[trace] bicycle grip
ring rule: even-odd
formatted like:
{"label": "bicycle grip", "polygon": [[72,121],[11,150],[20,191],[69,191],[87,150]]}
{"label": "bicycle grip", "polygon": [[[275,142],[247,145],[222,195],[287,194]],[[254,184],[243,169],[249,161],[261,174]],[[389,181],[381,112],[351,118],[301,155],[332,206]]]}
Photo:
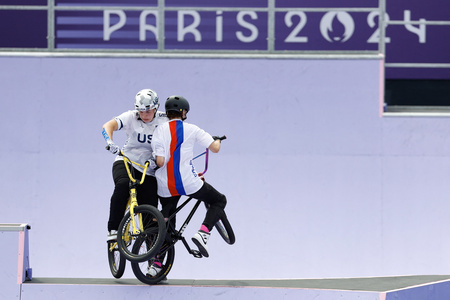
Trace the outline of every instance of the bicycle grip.
{"label": "bicycle grip", "polygon": [[227,138],[224,134],[223,136],[219,137],[220,136],[213,136],[213,139],[216,140],[220,140],[221,141]]}
{"label": "bicycle grip", "polygon": [[[121,151],[120,150],[117,154],[117,155],[122,156],[124,156],[123,152]],[[109,151],[110,147],[109,143],[106,147],[105,145],[105,149]]]}

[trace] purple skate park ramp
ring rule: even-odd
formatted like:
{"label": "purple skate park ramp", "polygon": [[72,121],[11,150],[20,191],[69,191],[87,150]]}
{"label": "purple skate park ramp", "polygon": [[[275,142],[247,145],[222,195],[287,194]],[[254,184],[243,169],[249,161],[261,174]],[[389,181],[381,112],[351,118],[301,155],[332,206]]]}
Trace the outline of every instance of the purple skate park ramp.
{"label": "purple skate park ramp", "polygon": [[[126,298],[189,299],[300,299],[308,300],[319,299],[391,300],[447,299],[450,295],[450,276],[442,275],[378,277],[370,278],[310,279],[235,280],[214,280],[172,279],[153,286],[144,285],[135,279],[64,278],[32,278],[32,270],[29,264],[29,245],[28,236],[29,224],[0,224],[2,239],[8,247],[9,264],[4,264],[3,273],[7,275],[18,273],[16,279],[12,276],[2,276],[2,282],[6,288],[2,289],[2,299],[44,299],[48,300],[57,299],[119,299]],[[11,259],[16,255],[18,260]],[[14,262],[18,262],[17,269]],[[17,250],[12,246],[17,245]]]}
{"label": "purple skate park ramp", "polygon": [[38,278],[22,285],[22,299],[60,299],[61,294],[73,298],[88,295],[94,299],[116,299],[117,295],[124,295],[128,298],[137,297],[147,299],[198,299],[202,300],[211,299],[284,299],[319,300],[337,299],[356,300],[411,300],[434,299],[450,299],[450,275],[429,275],[427,276],[410,276],[359,278],[331,279],[242,280],[192,280],[174,279],[156,286],[147,286],[134,279],[124,280],[105,279],[53,278]]}
{"label": "purple skate park ramp", "polygon": [[[3,253],[9,257],[9,263],[3,265],[3,274],[10,275],[17,271],[17,277],[9,276],[1,276],[5,287],[2,291],[2,299],[44,299],[48,300],[57,299],[120,299],[128,298],[187,299],[301,299],[307,300],[320,299],[391,300],[448,299],[450,295],[450,275],[399,276],[364,278],[316,279],[228,280],[215,280],[171,279],[157,285],[149,286],[141,283],[135,279],[64,278],[32,278],[32,270],[29,264],[29,244],[28,231],[31,227],[27,224],[0,224],[0,232],[8,252]],[[11,258],[17,255],[17,260]]]}
{"label": "purple skate park ramp", "polygon": [[[0,57],[3,141],[1,220],[3,224],[27,223],[17,231],[5,230],[1,233],[2,299],[119,299],[143,296],[161,299],[364,299],[450,299],[448,283],[450,243],[447,239],[450,171],[450,120],[445,117],[380,117],[382,59],[228,59],[40,57]],[[135,279],[129,264],[122,279],[112,279],[108,265],[105,240],[110,196],[113,188],[111,169],[114,157],[105,150],[100,128],[105,121],[131,108],[136,91],[148,87],[157,91],[162,100],[173,94],[183,94],[193,106],[187,119],[214,134],[227,134],[220,153],[211,156],[207,179],[228,197],[227,212],[236,234],[236,243],[230,247],[213,234],[209,242],[211,255],[208,259],[194,259],[180,246],[166,284],[146,286]],[[199,212],[185,231],[187,238],[194,234],[204,215]],[[18,248],[19,240],[30,244]],[[119,132],[116,136],[118,144],[123,138]]]}

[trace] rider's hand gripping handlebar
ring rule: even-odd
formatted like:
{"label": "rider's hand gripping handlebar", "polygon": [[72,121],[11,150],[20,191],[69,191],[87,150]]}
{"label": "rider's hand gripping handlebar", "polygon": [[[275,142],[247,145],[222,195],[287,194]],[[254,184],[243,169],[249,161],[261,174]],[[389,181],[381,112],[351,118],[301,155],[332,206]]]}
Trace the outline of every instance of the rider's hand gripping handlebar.
{"label": "rider's hand gripping handlebar", "polygon": [[218,140],[222,141],[222,140],[226,139],[226,136],[224,135],[220,137],[218,136],[212,136],[214,140]]}

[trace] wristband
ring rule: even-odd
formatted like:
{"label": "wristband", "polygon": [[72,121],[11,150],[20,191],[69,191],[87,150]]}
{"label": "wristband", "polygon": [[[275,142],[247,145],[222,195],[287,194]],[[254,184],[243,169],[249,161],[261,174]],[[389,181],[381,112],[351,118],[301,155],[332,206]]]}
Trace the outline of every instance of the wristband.
{"label": "wristband", "polygon": [[111,142],[111,140],[108,134],[105,129],[106,128],[103,128],[102,133],[102,134],[104,138],[107,143]]}

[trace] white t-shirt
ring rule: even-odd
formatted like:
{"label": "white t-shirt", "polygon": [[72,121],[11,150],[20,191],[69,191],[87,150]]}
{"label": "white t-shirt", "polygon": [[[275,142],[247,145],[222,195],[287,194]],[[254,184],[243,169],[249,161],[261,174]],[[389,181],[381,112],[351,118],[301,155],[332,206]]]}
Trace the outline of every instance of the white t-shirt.
{"label": "white t-shirt", "polygon": [[[151,122],[145,123],[141,120],[137,111],[135,110],[130,110],[114,118],[118,124],[118,130],[124,130],[127,136],[127,138],[122,150],[129,159],[142,165],[152,157],[152,150],[151,145],[153,133],[158,125],[160,125],[168,121],[165,113],[157,111],[155,117]],[[155,172],[152,168],[148,168],[146,174],[154,176]],[[142,172],[144,168],[134,165],[132,166]],[[117,156],[115,160],[123,160],[122,156]]]}
{"label": "white t-shirt", "polygon": [[158,186],[158,195],[162,197],[168,197],[180,195],[189,195],[198,191],[202,187],[203,182],[199,177],[192,163],[193,153],[195,142],[203,147],[208,148],[214,140],[211,135],[206,132],[195,125],[184,122],[178,119],[175,119],[161,125],[156,129],[153,136],[152,145],[153,151],[155,156],[161,156],[165,158],[165,165],[156,171],[156,175]]}

